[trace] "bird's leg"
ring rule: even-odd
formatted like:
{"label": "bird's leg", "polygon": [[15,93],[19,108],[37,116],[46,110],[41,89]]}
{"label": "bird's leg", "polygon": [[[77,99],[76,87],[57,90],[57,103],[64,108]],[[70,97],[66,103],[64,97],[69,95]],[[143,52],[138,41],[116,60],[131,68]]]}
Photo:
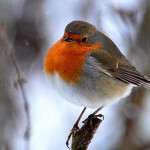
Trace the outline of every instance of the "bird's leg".
{"label": "bird's leg", "polygon": [[78,125],[86,109],[86,108],[85,106],[78,118],[74,125],[72,130],[70,131],[77,130],[79,129]]}
{"label": "bird's leg", "polygon": [[88,120],[92,118],[96,115],[98,117],[102,117],[103,118],[102,121],[104,118],[105,117],[101,114],[95,115],[103,108],[105,107],[103,106],[99,107],[98,109],[88,116],[89,117],[82,122],[84,123]]}
{"label": "bird's leg", "polygon": [[74,135],[74,132],[78,130],[79,130],[79,129],[78,125],[86,109],[86,107],[84,107],[84,108],[79,116],[72,129],[71,130],[71,131],[67,139],[66,144],[69,149],[68,144],[69,146],[69,141],[72,135]]}
{"label": "bird's leg", "polygon": [[104,106],[100,106],[102,107],[99,107],[96,111],[91,114],[91,115],[95,115],[96,114],[103,108],[104,108]]}

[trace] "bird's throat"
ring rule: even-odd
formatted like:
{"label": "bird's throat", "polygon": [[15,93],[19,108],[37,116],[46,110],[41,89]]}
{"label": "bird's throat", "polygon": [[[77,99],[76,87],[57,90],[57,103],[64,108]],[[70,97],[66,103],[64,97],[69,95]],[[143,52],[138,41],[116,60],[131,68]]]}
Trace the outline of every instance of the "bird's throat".
{"label": "bird's throat", "polygon": [[73,43],[65,42],[61,40],[59,40],[48,52],[46,57],[44,65],[45,73],[48,75],[52,75],[55,73],[56,73],[65,81],[71,83],[80,83],[81,79],[82,75],[83,77],[82,67],[84,63],[84,59],[87,54],[90,50],[93,50],[100,47],[97,45],[94,46],[96,47],[86,47],[82,45],[76,44],[78,43]]}

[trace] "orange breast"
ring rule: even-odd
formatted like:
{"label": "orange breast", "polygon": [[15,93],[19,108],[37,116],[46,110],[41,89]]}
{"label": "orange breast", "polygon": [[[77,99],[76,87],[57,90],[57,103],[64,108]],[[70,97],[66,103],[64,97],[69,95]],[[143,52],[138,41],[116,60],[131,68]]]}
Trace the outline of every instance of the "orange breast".
{"label": "orange breast", "polygon": [[80,83],[81,76],[83,75],[82,68],[82,67],[84,63],[84,59],[87,53],[91,50],[97,49],[101,46],[97,44],[92,46],[87,46],[73,42],[65,42],[60,39],[48,52],[45,59],[44,68],[46,74],[49,75],[53,75],[54,73],[58,73],[61,78],[67,82],[72,83]]}

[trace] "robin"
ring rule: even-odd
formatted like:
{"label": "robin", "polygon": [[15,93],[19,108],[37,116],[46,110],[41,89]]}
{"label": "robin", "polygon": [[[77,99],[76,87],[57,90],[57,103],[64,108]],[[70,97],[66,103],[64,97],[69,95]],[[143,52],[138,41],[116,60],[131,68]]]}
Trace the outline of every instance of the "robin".
{"label": "robin", "polygon": [[126,58],[120,51],[113,41],[105,35],[97,30],[94,26],[89,23],[82,21],[73,21],[66,26],[64,35],[58,42],[51,47],[46,56],[44,66],[45,73],[50,82],[51,86],[63,97],[67,100],[79,105],[86,107],[100,107],[112,102],[117,101],[129,95],[133,87],[141,86],[146,88],[150,88],[150,78],[142,75]]}

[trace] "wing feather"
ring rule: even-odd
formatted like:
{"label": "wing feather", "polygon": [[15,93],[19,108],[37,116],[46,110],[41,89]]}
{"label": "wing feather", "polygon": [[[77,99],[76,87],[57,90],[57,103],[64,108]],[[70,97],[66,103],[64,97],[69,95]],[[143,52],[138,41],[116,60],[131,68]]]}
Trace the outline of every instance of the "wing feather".
{"label": "wing feather", "polygon": [[102,49],[99,50],[93,51],[90,53],[90,57],[94,57],[102,68],[106,70],[109,73],[115,78],[119,80],[128,84],[132,84],[138,86],[142,86],[150,89],[150,78],[147,77],[143,75],[138,71],[137,70],[122,54],[122,57],[118,58],[111,55],[106,51]]}

